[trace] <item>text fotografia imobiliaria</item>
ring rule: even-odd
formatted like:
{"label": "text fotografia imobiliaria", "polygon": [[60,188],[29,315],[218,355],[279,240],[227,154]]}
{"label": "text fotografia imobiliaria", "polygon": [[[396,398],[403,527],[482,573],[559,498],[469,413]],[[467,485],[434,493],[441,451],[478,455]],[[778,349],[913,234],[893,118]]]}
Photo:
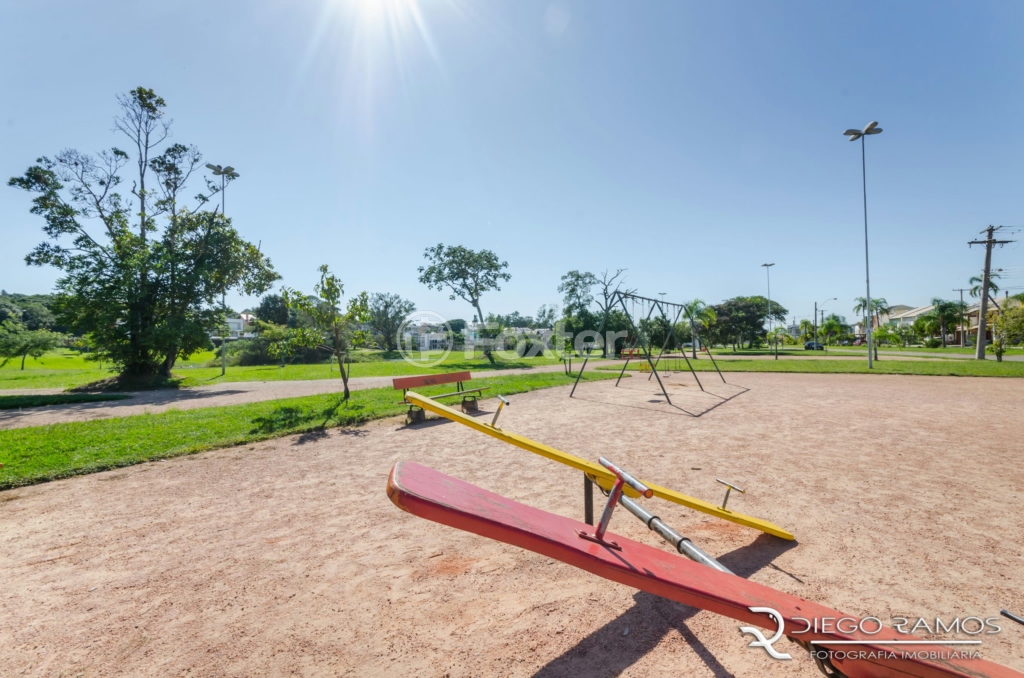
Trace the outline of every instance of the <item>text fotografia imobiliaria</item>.
{"label": "text fotografia imobiliaria", "polygon": [[792,618],[791,623],[803,625],[787,629],[782,615],[772,608],[750,607],[751,612],[766,613],[779,626],[772,638],[765,638],[760,629],[744,626],[739,631],[755,636],[749,647],[762,647],[773,658],[783,660],[793,657],[774,648],[774,643],[784,635],[797,642],[821,658],[882,659],[888,658],[949,659],[980,659],[979,647],[982,643],[981,636],[996,634],[1002,631],[998,617],[983,618],[975,616],[944,619],[892,617],[892,626],[896,631],[906,634],[960,634],[973,637],[969,639],[894,639],[823,640],[803,641],[800,637],[804,633],[822,634],[835,632],[852,634],[858,632],[867,636],[878,634],[885,627],[877,617],[856,618],[852,617]]}

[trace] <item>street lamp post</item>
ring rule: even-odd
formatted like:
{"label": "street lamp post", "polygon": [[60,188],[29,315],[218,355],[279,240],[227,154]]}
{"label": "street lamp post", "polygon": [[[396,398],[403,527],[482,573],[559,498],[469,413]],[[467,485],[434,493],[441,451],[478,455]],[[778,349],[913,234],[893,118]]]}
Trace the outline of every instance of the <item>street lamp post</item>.
{"label": "street lamp post", "polygon": [[830,298],[832,299],[827,299],[821,302],[815,302],[815,309],[813,318],[814,326],[814,336],[815,350],[818,344],[818,304],[821,303],[822,305],[822,314],[824,309],[824,304],[832,300],[837,300],[837,298]]}
{"label": "street lamp post", "polygon": [[774,266],[774,263],[765,263],[760,266],[767,268],[766,269],[768,292],[768,308],[769,330],[769,335],[775,347],[775,360],[778,360],[778,350],[777,345],[772,335],[773,327],[771,306],[770,285],[770,267]]}
{"label": "street lamp post", "polygon": [[866,292],[867,318],[865,330],[868,341],[868,366],[870,370],[873,366],[872,353],[872,343],[873,315],[871,305],[868,247],[868,230],[866,188],[866,151],[865,136],[882,133],[882,129],[877,127],[878,123],[873,121],[866,125],[863,130],[849,129],[842,134],[849,136],[851,141],[862,140],[862,176],[863,192],[865,239]]}
{"label": "street lamp post", "polygon": [[[206,167],[211,170],[215,176],[220,176],[222,180],[222,187],[221,189],[222,201],[221,211],[223,216],[225,214],[226,194],[226,184],[228,179],[234,180],[240,176],[232,166],[223,167],[218,165],[207,163]],[[226,338],[222,329],[222,376],[226,375]],[[226,287],[222,291],[222,312],[224,315],[225,327],[226,325]]]}

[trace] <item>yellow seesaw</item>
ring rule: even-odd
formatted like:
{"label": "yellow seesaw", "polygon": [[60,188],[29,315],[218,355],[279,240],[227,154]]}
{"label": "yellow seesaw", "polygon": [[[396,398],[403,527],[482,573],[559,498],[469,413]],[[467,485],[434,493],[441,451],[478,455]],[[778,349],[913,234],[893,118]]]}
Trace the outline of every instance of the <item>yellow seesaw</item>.
{"label": "yellow seesaw", "polygon": [[[607,492],[615,482],[617,478],[602,466],[477,420],[460,412],[412,391],[408,391],[405,398],[409,403],[520,448],[582,471],[591,477]],[[657,497],[719,518],[755,529],[788,540],[794,540],[794,535],[768,521],[744,515],[656,485],[645,480],[641,480]],[[639,497],[638,493],[628,485],[624,487],[626,496]]]}

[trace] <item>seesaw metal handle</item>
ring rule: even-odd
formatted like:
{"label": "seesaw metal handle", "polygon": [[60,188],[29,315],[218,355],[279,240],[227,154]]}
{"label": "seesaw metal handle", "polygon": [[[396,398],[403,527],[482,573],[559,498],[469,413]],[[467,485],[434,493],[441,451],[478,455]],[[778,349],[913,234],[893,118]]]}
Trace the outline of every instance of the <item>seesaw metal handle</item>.
{"label": "seesaw metal handle", "polygon": [[717,482],[726,486],[727,488],[722,504],[720,508],[725,510],[730,494],[731,490],[735,490],[745,495],[745,490],[742,489],[732,484],[717,478],[716,479]]}
{"label": "seesaw metal handle", "polygon": [[496,428],[496,423],[501,412],[503,407],[506,405],[510,406],[510,402],[500,395],[496,395],[500,402],[497,410],[490,424],[492,428]]}
{"label": "seesaw metal handle", "polygon": [[600,456],[599,460],[600,464],[606,468],[616,476],[616,478],[620,479],[631,487],[644,497],[650,499],[653,495],[653,491],[642,483],[605,458]]}

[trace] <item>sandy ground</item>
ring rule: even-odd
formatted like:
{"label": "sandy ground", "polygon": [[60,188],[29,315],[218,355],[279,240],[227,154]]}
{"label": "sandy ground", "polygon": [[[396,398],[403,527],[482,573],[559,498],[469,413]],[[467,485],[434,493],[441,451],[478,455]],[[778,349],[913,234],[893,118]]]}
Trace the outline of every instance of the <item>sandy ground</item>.
{"label": "sandy ground", "polygon": [[[437,421],[411,429],[389,419],[363,428],[292,437],[0,493],[0,676],[498,676],[818,676],[810,660],[783,641],[795,659],[780,665],[752,647],[733,621],[629,589],[540,556],[410,516],[396,509],[385,496],[386,474],[397,459],[416,461],[516,500],[571,517],[582,516],[581,474],[448,421]],[[701,393],[688,378],[672,377],[672,408],[642,380],[582,384],[573,401],[564,387],[515,396],[501,418],[505,428],[586,457],[607,456],[636,474],[710,500],[721,499],[720,476],[748,490],[729,501],[735,509],[774,521],[798,536],[789,543],[655,499],[658,514],[742,576],[850,613],[880,617],[997,616],[1001,607],[1024,612],[1022,435],[1019,424],[1024,386],[1019,380],[930,377],[748,373],[727,375],[730,385],[706,381],[710,393]],[[986,638],[982,656],[1024,672],[1024,628],[1004,620],[1002,633]],[[654,545],[661,543],[635,519],[618,512],[610,531]]]}
{"label": "sandy ground", "polygon": [[[22,410],[0,410],[0,430],[69,422],[158,413],[173,409],[181,410],[232,405],[329,393],[341,392],[343,388],[340,379],[317,380],[232,382],[190,388],[128,393],[130,399],[69,404],[56,406],[27,408]],[[474,379],[543,372],[558,372],[564,369],[562,365],[547,365],[533,368],[500,370],[473,373]],[[355,377],[350,380],[350,390],[390,387],[394,377]],[[37,395],[62,393],[63,389],[18,389],[14,390],[0,390],[0,395]],[[588,373],[600,366],[621,365],[620,361],[600,361],[587,364]],[[851,356],[831,356],[816,354],[813,358],[821,360],[848,360]],[[736,355],[729,359],[765,360],[767,356],[748,356]],[[668,356],[674,365],[683,366],[678,356]],[[573,360],[572,369],[577,372],[583,360]],[[895,360],[929,360],[917,357],[896,357]],[[706,356],[697,359],[709,360]]]}

